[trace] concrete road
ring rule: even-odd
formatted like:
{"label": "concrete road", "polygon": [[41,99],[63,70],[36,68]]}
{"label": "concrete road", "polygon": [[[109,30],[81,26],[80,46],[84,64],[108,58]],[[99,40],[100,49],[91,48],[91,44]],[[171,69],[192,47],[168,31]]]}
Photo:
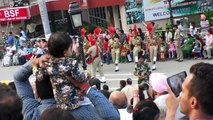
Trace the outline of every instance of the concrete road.
{"label": "concrete road", "polygon": [[[115,89],[119,87],[119,81],[122,80],[126,80],[126,78],[131,78],[133,79],[133,83],[135,83],[137,82],[137,78],[133,75],[134,65],[134,63],[121,63],[123,64],[119,64],[120,70],[119,72],[114,72],[114,68],[115,68],[113,64],[107,65],[104,64],[103,68],[107,82],[106,84],[112,89]],[[169,60],[171,61],[161,62],[157,62],[157,70],[153,72],[165,73],[168,76],[170,76],[177,73],[182,71],[186,71],[188,72],[190,67],[194,64],[198,62],[205,62],[212,63],[213,65],[213,60],[185,60],[185,61],[180,63],[175,61]],[[10,67],[0,67],[0,81],[9,80],[9,81],[13,80],[13,76],[14,72],[21,66],[12,66]],[[97,77],[99,78],[99,73],[97,73]],[[90,69],[90,66],[88,66],[88,69]]]}

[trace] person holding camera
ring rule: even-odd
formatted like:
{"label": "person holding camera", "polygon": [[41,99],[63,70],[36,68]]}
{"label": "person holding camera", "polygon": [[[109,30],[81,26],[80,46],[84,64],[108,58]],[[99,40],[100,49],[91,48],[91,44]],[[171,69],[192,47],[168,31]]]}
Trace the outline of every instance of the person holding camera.
{"label": "person holding camera", "polygon": [[173,120],[177,118],[176,113],[177,109],[180,104],[180,111],[190,120],[213,120],[213,98],[212,94],[213,90],[213,80],[212,82],[213,76],[213,64],[200,62],[193,65],[191,67],[188,75],[184,81],[182,85],[182,91],[180,94],[180,98],[177,98],[171,88],[168,85],[168,90],[169,94],[166,101],[167,112],[166,116],[166,120]]}

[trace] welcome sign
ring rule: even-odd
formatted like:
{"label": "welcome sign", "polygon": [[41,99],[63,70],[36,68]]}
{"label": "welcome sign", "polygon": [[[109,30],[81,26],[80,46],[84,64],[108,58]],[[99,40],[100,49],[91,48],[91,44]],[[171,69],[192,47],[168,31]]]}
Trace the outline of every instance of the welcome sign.
{"label": "welcome sign", "polygon": [[[162,19],[168,18],[170,17],[170,13],[169,4],[168,0],[143,0],[143,5],[145,17],[145,21],[148,21]],[[199,13],[199,1],[201,0],[171,0],[172,6],[172,10],[174,18],[175,17],[181,16],[194,14]]]}

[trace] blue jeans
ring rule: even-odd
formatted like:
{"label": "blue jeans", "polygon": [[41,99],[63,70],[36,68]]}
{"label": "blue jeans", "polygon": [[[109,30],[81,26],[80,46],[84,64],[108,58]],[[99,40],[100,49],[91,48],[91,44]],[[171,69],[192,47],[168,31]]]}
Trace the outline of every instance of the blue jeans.
{"label": "blue jeans", "polygon": [[105,62],[108,64],[110,64],[110,53],[108,52],[106,52],[105,57]]}

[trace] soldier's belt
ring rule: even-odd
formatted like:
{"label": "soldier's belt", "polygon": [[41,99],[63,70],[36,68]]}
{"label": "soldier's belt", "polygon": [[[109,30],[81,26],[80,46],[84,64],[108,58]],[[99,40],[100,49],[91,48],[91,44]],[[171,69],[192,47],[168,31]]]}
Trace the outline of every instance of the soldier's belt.
{"label": "soldier's belt", "polygon": [[150,44],[150,46],[157,46],[157,44]]}
{"label": "soldier's belt", "polygon": [[119,47],[113,47],[110,49],[119,49]]}
{"label": "soldier's belt", "polygon": [[136,45],[133,47],[142,47],[140,45]]}

